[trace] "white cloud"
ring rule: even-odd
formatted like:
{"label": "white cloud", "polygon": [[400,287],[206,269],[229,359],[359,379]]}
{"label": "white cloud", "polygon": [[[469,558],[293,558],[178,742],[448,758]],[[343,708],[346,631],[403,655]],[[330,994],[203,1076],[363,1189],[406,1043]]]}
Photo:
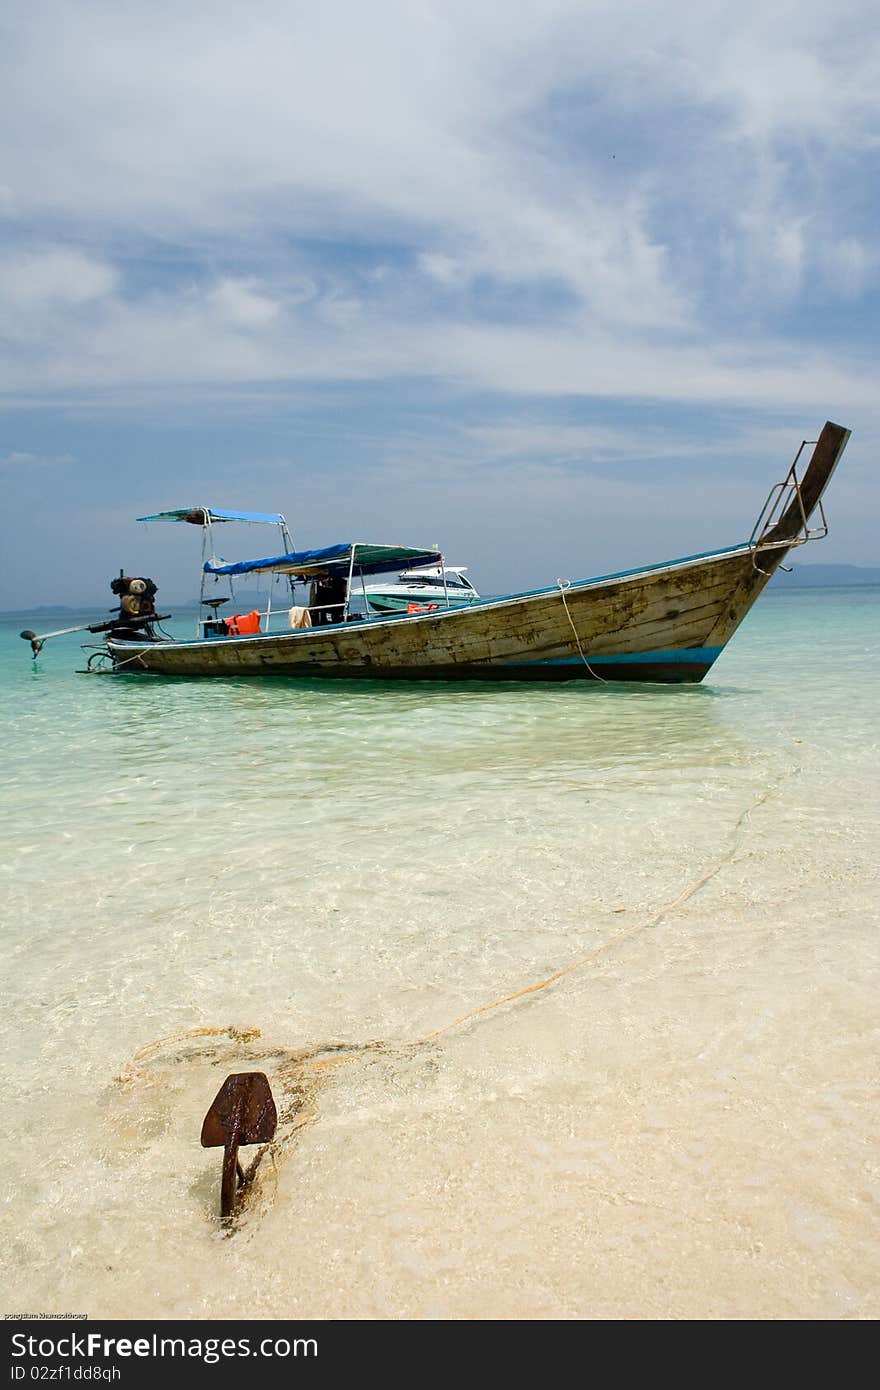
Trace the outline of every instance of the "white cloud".
{"label": "white cloud", "polygon": [[[183,234],[197,227],[282,225],[325,233],[333,218],[341,235],[394,223],[462,237],[496,261],[576,272],[585,248],[614,245],[625,269],[633,237],[651,243],[627,179],[609,180],[601,117],[625,105],[652,124],[683,103],[714,112],[720,137],[761,144],[792,133],[837,143],[859,141],[876,111],[877,57],[871,46],[841,39],[868,10],[863,4],[776,6],[709,4],[584,3],[522,0],[512,21],[508,5],[327,3],[317,8],[257,0],[250,6],[216,3],[209,17],[170,6],[94,4],[73,11],[64,3],[15,7],[19,44],[7,82],[11,118],[6,155],[10,184],[23,211],[50,209],[94,215],[104,223]],[[529,125],[554,95],[587,92],[601,119],[578,143],[576,180],[566,160]],[[730,192],[731,206],[749,192],[741,184]],[[687,168],[688,151],[679,147],[675,161]]]}
{"label": "white cloud", "polygon": [[837,284],[840,292],[852,300],[862,294],[871,282],[876,280],[880,263],[880,248],[867,246],[862,239],[855,237],[844,237],[828,245],[825,252],[827,260],[826,274]]}
{"label": "white cloud", "polygon": [[593,326],[585,315],[560,323],[513,324],[440,319],[427,326],[419,316],[398,318],[392,288],[377,310],[331,288],[311,303],[283,305],[223,279],[185,294],[156,292],[142,301],[119,294],[104,297],[86,317],[74,306],[41,319],[31,310],[19,313],[19,345],[27,332],[40,336],[38,369],[31,350],[0,355],[3,393],[31,395],[37,377],[41,390],[115,390],[145,385],[157,387],[212,386],[222,392],[229,384],[379,381],[406,378],[457,382],[469,389],[510,395],[715,403],[778,409],[810,408],[820,399],[839,412],[876,408],[876,373],[873,361],[809,346],[758,339],[685,339],[675,342]]}
{"label": "white cloud", "polygon": [[[320,6],[257,0],[246,8],[221,0],[207,14],[167,3],[24,4],[12,4],[5,89],[9,118],[0,139],[9,238],[43,227],[42,249],[18,249],[0,276],[8,334],[29,349],[2,364],[5,390],[108,389],[154,384],[380,379],[384,376],[434,376],[480,390],[800,405],[822,392],[859,404],[871,396],[867,368],[812,343],[768,341],[761,315],[804,294],[864,295],[880,276],[876,225],[853,226],[848,198],[831,193],[838,166],[876,148],[880,67],[871,7],[857,0],[786,0],[778,6],[555,0],[484,4],[332,0]],[[738,310],[747,324],[739,337],[727,318]],[[362,259],[337,254],[340,244],[362,249]]]}
{"label": "white cloud", "polygon": [[233,327],[260,328],[272,322],[280,312],[278,303],[257,289],[253,280],[224,278],[211,288],[205,296],[205,302],[216,314],[220,321]]}
{"label": "white cloud", "polygon": [[418,258],[419,268],[426,274],[446,286],[461,285],[465,281],[467,274],[463,261],[443,253],[421,253]]}
{"label": "white cloud", "polygon": [[38,252],[20,252],[0,261],[0,299],[11,305],[31,310],[47,306],[77,306],[106,297],[117,287],[119,275],[111,265],[74,250],[63,248],[51,248]]}
{"label": "white cloud", "polygon": [[70,454],[48,455],[14,450],[9,452],[4,456],[0,454],[0,468],[28,471],[47,467],[66,466],[75,462],[74,457]]}

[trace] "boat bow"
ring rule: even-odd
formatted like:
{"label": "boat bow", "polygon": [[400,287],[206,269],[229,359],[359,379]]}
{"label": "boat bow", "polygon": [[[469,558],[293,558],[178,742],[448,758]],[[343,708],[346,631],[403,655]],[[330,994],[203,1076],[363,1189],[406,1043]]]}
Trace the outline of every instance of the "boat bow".
{"label": "boat bow", "polygon": [[[832,422],[826,422],[815,445],[804,477],[798,480],[797,466],[806,441],[802,445],[785,480],[777,484],[770,494],[755,529],[753,540],[756,550],[783,550],[828,532],[822,513],[822,530],[810,533],[809,522],[817,507],[821,510],[822,495],[847,445],[851,431]],[[781,554],[773,568],[781,562]]]}

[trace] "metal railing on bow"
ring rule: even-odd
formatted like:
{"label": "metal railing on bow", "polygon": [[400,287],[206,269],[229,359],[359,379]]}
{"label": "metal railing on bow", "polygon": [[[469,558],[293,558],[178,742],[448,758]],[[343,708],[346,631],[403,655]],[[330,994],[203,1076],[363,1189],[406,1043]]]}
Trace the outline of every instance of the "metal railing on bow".
{"label": "metal railing on bow", "polygon": [[[786,549],[805,544],[812,540],[824,538],[828,533],[828,525],[821,499],[817,502],[819,525],[810,527],[797,472],[797,466],[805,448],[817,442],[803,440],[785,479],[773,485],[756,521],[748,543],[753,553],[753,563],[756,569],[763,573],[755,558],[761,550]],[[794,533],[774,539],[769,539],[770,534],[789,510],[800,517],[800,526]]]}

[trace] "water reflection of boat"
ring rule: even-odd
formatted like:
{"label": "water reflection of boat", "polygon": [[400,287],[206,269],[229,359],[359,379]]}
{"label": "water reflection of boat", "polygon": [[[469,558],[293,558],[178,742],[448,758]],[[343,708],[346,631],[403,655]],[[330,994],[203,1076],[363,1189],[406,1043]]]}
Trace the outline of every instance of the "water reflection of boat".
{"label": "water reflection of boat", "polygon": [[[799,473],[805,440],[785,478],[772,488],[748,541],[650,566],[491,599],[476,598],[464,605],[411,603],[403,613],[369,613],[369,586],[378,575],[438,569],[446,576],[445,560],[436,551],[352,542],[311,551],[286,550],[268,558],[225,563],[210,556],[203,562],[203,577],[265,576],[291,585],[283,609],[219,618],[220,599],[202,597],[206,612],[193,640],[176,640],[148,628],[147,638],[110,633],[97,658],[118,671],[187,676],[270,675],[387,679],[601,680],[696,683],[704,677],[791,548],[828,533],[820,498],[849,438],[849,431],[828,421],[813,449],[802,478]],[[165,515],[200,524],[206,536],[221,514],[200,510]],[[243,514],[249,520],[273,521],[284,529],[283,518]],[[293,630],[273,631],[270,624],[280,617]],[[305,602],[295,602],[296,585],[306,587]]]}
{"label": "water reflection of boat", "polygon": [[374,580],[365,584],[365,595],[368,608],[375,613],[388,613],[412,611],[410,605],[451,607],[458,608],[477,602],[482,597],[466,576],[467,566],[447,566],[439,564],[418,569],[409,569],[398,573],[396,582]]}

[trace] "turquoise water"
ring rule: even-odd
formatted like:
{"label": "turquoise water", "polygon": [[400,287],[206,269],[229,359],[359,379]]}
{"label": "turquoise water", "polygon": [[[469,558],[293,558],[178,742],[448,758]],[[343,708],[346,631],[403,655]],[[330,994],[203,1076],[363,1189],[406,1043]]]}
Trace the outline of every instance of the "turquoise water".
{"label": "turquoise water", "polygon": [[[2,885],[6,1088],[17,1124],[7,1176],[2,1263],[20,1310],[151,1317],[877,1317],[878,1257],[867,1139],[876,1123],[876,839],[880,588],[766,594],[701,687],[451,687],[83,677],[77,637],[50,642],[35,665],[17,631],[77,621],[21,615],[0,627],[4,768]],[[225,1074],[256,1067],[308,1110],[309,1123],[288,1139],[230,1240],[215,1223],[220,1157],[198,1147],[200,1121]],[[293,1096],[271,1051],[381,1040],[390,1046],[317,1073]],[[401,1046],[599,951],[553,986],[488,1012],[420,1047]],[[126,1072],[137,1048],[188,1029],[260,1028],[249,1044],[226,1034],[166,1044]]]}

